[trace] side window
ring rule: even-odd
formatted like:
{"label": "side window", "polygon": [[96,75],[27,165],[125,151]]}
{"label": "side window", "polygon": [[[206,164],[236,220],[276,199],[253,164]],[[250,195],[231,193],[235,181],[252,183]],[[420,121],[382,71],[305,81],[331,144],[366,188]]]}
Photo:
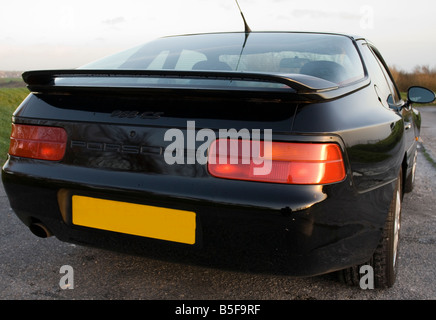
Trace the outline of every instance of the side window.
{"label": "side window", "polygon": [[395,85],[390,73],[388,70],[388,68],[381,57],[379,52],[374,48],[372,48],[372,51],[381,69],[390,88],[390,90],[392,94],[392,98],[393,104],[397,104],[399,103],[401,99],[398,91],[396,85]]}
{"label": "side window", "polygon": [[381,101],[380,101],[384,107],[389,108],[389,104],[391,104],[394,102],[394,98],[393,93],[385,75],[385,70],[384,72],[382,66],[369,47],[367,43],[362,43],[361,47],[361,51],[367,68],[375,89]]}

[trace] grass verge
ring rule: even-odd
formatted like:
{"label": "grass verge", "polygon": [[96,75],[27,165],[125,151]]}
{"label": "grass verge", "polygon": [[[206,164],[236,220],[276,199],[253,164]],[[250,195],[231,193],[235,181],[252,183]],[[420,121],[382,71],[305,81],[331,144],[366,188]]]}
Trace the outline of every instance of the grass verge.
{"label": "grass verge", "polygon": [[422,143],[420,144],[421,150],[424,156],[431,165],[436,169],[436,161],[433,157],[426,149]]}
{"label": "grass verge", "polygon": [[6,159],[9,146],[9,140],[11,129],[11,119],[14,111],[29,93],[28,89],[24,87],[19,87],[17,88],[0,88],[0,160],[2,161]]}

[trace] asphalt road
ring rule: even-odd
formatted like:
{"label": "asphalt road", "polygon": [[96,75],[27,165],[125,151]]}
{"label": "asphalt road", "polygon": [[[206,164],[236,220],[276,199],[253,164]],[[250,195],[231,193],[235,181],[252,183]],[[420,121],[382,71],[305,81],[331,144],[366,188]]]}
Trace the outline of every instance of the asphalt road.
{"label": "asphalt road", "polygon": [[[0,185],[0,300],[61,300],[68,299],[113,300],[135,299],[154,300],[229,300],[289,300],[293,299],[344,300],[378,299],[383,300],[436,300],[436,164],[432,162],[431,154],[436,155],[436,108],[423,109],[423,148],[419,151],[416,186],[413,192],[405,196],[399,259],[400,269],[395,287],[384,290],[363,290],[358,287],[349,287],[337,281],[336,276],[332,274],[309,278],[291,278],[284,273],[270,272],[249,272],[236,268],[223,268],[194,261],[162,258],[157,255],[149,256],[121,253],[63,243],[54,237],[41,239],[31,234],[12,212],[2,186]],[[69,275],[75,280],[67,289],[62,289],[60,284],[66,284],[62,277]],[[71,266],[72,270],[60,272],[63,265]]]}

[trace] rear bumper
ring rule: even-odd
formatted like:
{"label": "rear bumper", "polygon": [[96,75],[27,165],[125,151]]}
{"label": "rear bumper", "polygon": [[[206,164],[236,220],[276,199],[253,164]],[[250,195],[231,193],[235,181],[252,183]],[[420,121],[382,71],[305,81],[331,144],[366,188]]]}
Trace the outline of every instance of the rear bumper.
{"label": "rear bumper", "polygon": [[[388,210],[393,190],[393,182],[365,193],[356,193],[348,179],[341,183],[324,186],[281,185],[210,178],[178,177],[99,170],[41,162],[26,159],[12,158],[3,167],[2,180],[12,208],[20,219],[28,226],[35,221],[42,222],[59,240],[119,250],[164,255],[170,256],[185,251],[188,257],[199,257],[200,261],[229,267],[239,265],[246,269],[280,271],[297,276],[310,276],[329,272],[365,262],[370,258],[378,243]],[[73,225],[71,221],[71,195],[80,195],[196,212],[197,222],[196,245],[185,245]]]}

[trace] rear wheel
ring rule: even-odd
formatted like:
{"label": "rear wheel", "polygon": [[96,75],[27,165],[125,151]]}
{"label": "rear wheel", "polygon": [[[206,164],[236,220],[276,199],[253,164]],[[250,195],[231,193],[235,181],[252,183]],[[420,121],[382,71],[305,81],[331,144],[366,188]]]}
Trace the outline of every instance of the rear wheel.
{"label": "rear wheel", "polygon": [[[363,265],[369,265],[373,268],[374,280],[374,288],[385,288],[393,286],[395,282],[397,274],[399,241],[399,237],[401,222],[402,194],[401,184],[402,174],[400,172],[393,195],[390,206],[382,237],[372,257],[369,262]],[[339,271],[339,275],[341,280],[351,285],[360,285],[360,278],[363,274],[360,273],[360,268],[362,265],[359,265]]]}

